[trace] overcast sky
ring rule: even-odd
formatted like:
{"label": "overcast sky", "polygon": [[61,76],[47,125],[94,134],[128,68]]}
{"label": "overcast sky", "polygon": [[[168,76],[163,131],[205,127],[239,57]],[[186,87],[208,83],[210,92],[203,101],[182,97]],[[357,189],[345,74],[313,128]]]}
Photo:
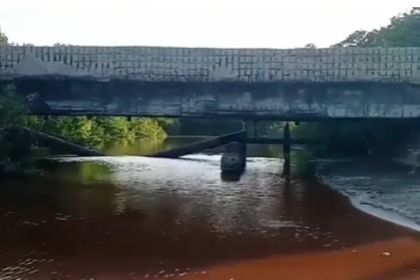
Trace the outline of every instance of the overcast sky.
{"label": "overcast sky", "polygon": [[0,26],[12,42],[21,43],[31,43],[37,45],[51,45],[57,42],[78,45],[141,45],[164,46],[211,47],[256,47],[279,48],[300,47],[311,42],[322,48],[338,42],[357,29],[373,29],[387,24],[391,17],[410,8],[414,1],[405,1],[352,0],[347,6],[341,1],[309,1],[297,0],[293,1],[267,0],[250,1],[246,0],[130,0],[72,0],[71,5],[65,0],[56,1],[46,0],[14,0],[7,4],[0,0]]}

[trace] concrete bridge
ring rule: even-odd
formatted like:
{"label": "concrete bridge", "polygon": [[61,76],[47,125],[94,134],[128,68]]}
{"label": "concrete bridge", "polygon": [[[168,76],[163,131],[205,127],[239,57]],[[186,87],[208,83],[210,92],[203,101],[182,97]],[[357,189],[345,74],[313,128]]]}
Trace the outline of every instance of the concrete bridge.
{"label": "concrete bridge", "polygon": [[420,48],[341,48],[319,49],[222,49],[143,47],[86,47],[80,46],[34,47],[0,46],[0,84],[6,84],[12,82],[16,85],[18,93],[24,95],[33,113],[43,115],[100,115],[123,116],[210,117],[285,120],[311,120],[352,118],[356,119],[367,118],[420,118]]}

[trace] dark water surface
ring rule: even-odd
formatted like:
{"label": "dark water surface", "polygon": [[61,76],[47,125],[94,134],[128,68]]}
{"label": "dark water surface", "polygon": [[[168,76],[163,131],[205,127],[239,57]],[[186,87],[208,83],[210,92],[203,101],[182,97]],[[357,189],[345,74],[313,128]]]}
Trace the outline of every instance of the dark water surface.
{"label": "dark water surface", "polygon": [[[0,191],[0,279],[163,279],[195,275],[193,279],[215,279],[208,275],[208,267],[240,260],[257,259],[279,254],[295,254],[302,252],[325,250],[342,250],[350,246],[395,237],[401,233],[397,228],[383,230],[384,224],[364,224],[357,214],[351,211],[343,199],[325,187],[298,181],[287,184],[281,179],[281,161],[274,157],[277,148],[259,148],[255,145],[250,152],[261,156],[248,159],[247,170],[238,182],[221,178],[219,167],[220,155],[193,155],[184,159],[174,160],[127,156],[123,157],[62,159],[59,163],[52,164],[51,170],[38,180],[14,182],[3,182]],[[151,144],[147,146],[110,147],[111,154],[142,154],[185,143],[178,139],[165,145]],[[344,238],[358,226],[363,226],[363,233],[352,234],[352,238]],[[266,269],[261,266],[261,276]],[[273,158],[262,158],[269,155]]]}

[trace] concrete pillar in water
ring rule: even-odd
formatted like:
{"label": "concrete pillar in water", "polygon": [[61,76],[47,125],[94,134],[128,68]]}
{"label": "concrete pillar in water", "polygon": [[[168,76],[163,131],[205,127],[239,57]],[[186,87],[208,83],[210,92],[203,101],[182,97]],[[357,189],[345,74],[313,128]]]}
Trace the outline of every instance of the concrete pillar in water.
{"label": "concrete pillar in water", "polygon": [[286,123],[284,127],[284,131],[283,136],[284,140],[283,149],[283,155],[284,159],[283,168],[283,177],[284,177],[288,178],[290,174],[291,158],[290,160],[291,154],[290,156],[291,150],[291,145],[290,128],[288,123]]}
{"label": "concrete pillar in water", "polygon": [[224,172],[231,173],[242,172],[245,170],[246,166],[246,152],[247,148],[246,143],[238,143],[234,142],[236,143],[230,143],[228,146],[228,152],[222,155],[221,162],[221,171]]}

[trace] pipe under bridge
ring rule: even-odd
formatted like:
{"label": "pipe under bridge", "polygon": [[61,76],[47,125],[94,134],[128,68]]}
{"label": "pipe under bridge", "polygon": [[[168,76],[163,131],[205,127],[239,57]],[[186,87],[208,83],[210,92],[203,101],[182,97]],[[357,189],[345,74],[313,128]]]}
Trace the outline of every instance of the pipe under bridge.
{"label": "pipe under bridge", "polygon": [[[279,144],[283,145],[284,168],[284,174],[288,175],[290,172],[290,155],[291,145],[298,144],[305,144],[309,141],[302,139],[291,139],[289,125],[287,122],[284,126],[283,138],[264,138],[248,137],[246,129],[208,139],[173,149],[152,154],[146,157],[169,158],[179,158],[191,154],[197,153],[231,143],[235,143],[222,158],[222,171],[231,171],[240,172],[245,169],[246,161],[246,145],[251,143],[254,144]],[[34,135],[42,146],[52,147],[61,151],[79,156],[90,157],[97,157],[108,156],[107,154],[66,140],[58,136],[50,135],[46,133],[37,131],[33,131],[28,128],[24,128],[25,131]],[[224,167],[223,162],[229,163]]]}

